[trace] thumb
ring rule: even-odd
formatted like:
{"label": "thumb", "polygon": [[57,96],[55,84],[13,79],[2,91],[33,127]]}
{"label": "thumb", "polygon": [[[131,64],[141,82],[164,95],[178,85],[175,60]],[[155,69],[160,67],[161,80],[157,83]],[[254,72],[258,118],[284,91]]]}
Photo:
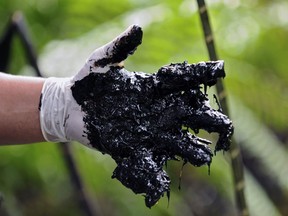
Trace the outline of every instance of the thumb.
{"label": "thumb", "polygon": [[83,67],[75,77],[75,80],[80,80],[85,76],[92,72],[100,73],[107,72],[109,66],[116,66],[124,60],[136,50],[138,45],[140,45],[142,41],[142,37],[143,33],[141,27],[133,25],[129,27],[122,33],[117,37],[110,42],[99,48],[94,51],[87,60]]}

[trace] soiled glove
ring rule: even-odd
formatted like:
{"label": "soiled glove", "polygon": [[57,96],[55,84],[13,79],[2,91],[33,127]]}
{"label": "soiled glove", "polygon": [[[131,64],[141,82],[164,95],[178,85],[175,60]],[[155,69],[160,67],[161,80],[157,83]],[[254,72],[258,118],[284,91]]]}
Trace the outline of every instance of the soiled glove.
{"label": "soiled glove", "polygon": [[92,147],[91,143],[87,138],[85,126],[83,119],[85,114],[81,109],[80,105],[77,103],[72,95],[71,88],[75,82],[82,79],[92,73],[97,73],[101,74],[107,72],[111,66],[116,66],[126,59],[128,55],[133,53],[142,40],[142,31],[140,27],[134,25],[129,27],[128,29],[116,38],[107,44],[95,50],[90,56],[82,68],[74,77],[68,78],[58,78],[50,77],[45,82],[42,90],[40,106],[40,120],[42,132],[44,137],[47,141],[58,142],[77,141],[88,146]]}
{"label": "soiled glove", "polygon": [[156,74],[148,74],[140,72],[129,72],[118,64],[133,52],[142,41],[142,32],[140,27],[132,26],[120,36],[105,46],[95,51],[78,74],[74,77],[67,79],[59,79],[51,78],[46,81],[42,91],[41,126],[45,138],[50,141],[62,141],[75,140],[109,155],[116,161],[117,166],[112,175],[136,193],[145,194],[145,202],[148,207],[153,206],[166,191],[169,195],[170,178],[162,168],[166,161],[181,158],[185,161],[197,166],[211,163],[213,153],[208,146],[211,142],[196,136],[189,131],[197,132],[201,129],[218,133],[219,137],[215,150],[228,150],[233,130],[232,122],[221,112],[211,108],[206,93],[201,91],[201,86],[207,87],[216,84],[217,79],[225,76],[223,61],[207,62],[201,62],[197,64],[179,63],[161,67]]}

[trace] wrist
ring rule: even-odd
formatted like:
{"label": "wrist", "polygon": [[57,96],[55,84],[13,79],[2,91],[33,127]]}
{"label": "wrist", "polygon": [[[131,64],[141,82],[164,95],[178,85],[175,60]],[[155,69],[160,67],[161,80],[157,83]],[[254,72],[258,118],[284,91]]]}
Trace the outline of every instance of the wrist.
{"label": "wrist", "polygon": [[66,121],[69,116],[68,110],[71,104],[71,99],[73,99],[71,94],[70,85],[70,78],[56,78],[52,77],[46,79],[43,86],[41,93],[40,106],[39,104],[41,130],[44,138],[48,141],[57,142],[65,142],[70,141],[66,134],[65,125]]}

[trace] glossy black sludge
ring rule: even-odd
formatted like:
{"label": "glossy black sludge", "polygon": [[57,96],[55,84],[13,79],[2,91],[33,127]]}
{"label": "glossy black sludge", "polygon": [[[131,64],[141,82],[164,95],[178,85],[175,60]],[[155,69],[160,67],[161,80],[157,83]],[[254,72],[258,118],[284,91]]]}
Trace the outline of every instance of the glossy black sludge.
{"label": "glossy black sludge", "polygon": [[217,110],[211,108],[206,93],[201,91],[201,86],[211,86],[216,83],[217,79],[225,76],[223,61],[215,61],[195,64],[179,63],[161,67],[156,74],[147,74],[139,72],[129,72],[123,68],[113,67],[106,73],[92,73],[83,79],[75,82],[71,89],[75,99],[85,113],[84,121],[86,126],[85,133],[92,146],[103,153],[108,154],[116,161],[117,165],[112,177],[118,179],[122,184],[131,189],[136,193],[145,195],[146,206],[152,207],[165,193],[169,193],[170,180],[168,175],[163,168],[167,161],[180,157],[186,162],[190,162],[193,166],[210,165],[213,154],[209,147],[210,141],[198,137],[187,130],[190,129],[196,133],[201,129],[211,132],[217,132],[219,136],[215,151],[228,150],[233,132],[232,123],[227,116]]}

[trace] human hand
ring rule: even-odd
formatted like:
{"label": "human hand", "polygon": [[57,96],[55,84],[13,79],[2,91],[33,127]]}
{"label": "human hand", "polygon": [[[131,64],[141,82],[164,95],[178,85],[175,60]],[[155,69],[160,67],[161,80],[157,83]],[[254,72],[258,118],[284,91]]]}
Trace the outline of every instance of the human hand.
{"label": "human hand", "polygon": [[[201,91],[201,84],[205,87],[214,85],[218,78],[225,77],[223,61],[203,62],[196,64],[179,63],[161,67],[156,74],[148,74],[140,72],[129,72],[118,64],[132,53],[141,42],[142,32],[139,27],[133,26],[114,41],[94,52],[80,71],[75,77],[64,81],[60,86],[56,92],[57,97],[47,97],[56,100],[61,100],[61,108],[54,112],[54,116],[62,109],[64,110],[61,118],[62,124],[54,121],[56,126],[63,126],[60,131],[55,127],[56,132],[61,131],[61,136],[52,135],[61,141],[70,140],[75,140],[110,155],[116,161],[117,166],[113,173],[114,177],[136,193],[144,193],[146,205],[151,208],[165,192],[169,192],[170,179],[162,167],[169,160],[173,160],[179,157],[185,161],[197,166],[211,163],[212,153],[208,145],[210,141],[197,137],[189,132],[193,130],[196,134],[200,129],[220,134],[215,150],[228,150],[233,130],[232,122],[221,112],[211,108],[206,94]],[[44,89],[42,103],[46,102],[45,89],[51,89],[48,84]],[[49,112],[56,106],[50,106]],[[49,129],[45,137],[50,135]],[[43,111],[43,118],[45,121],[45,115]]]}
{"label": "human hand", "polygon": [[104,73],[108,71],[111,66],[117,66],[131,54],[135,51],[138,45],[141,44],[142,36],[142,31],[140,27],[133,25],[113,40],[105,45],[95,50],[86,61],[84,65],[74,77],[68,78],[56,78],[52,77],[47,79],[44,84],[42,91],[39,109],[40,109],[40,119],[42,132],[44,137],[47,141],[58,142],[77,141],[87,146],[93,147],[91,143],[87,138],[85,126],[83,119],[85,114],[78,103],[77,103],[72,95],[71,88],[75,82],[82,79],[92,73]]}

